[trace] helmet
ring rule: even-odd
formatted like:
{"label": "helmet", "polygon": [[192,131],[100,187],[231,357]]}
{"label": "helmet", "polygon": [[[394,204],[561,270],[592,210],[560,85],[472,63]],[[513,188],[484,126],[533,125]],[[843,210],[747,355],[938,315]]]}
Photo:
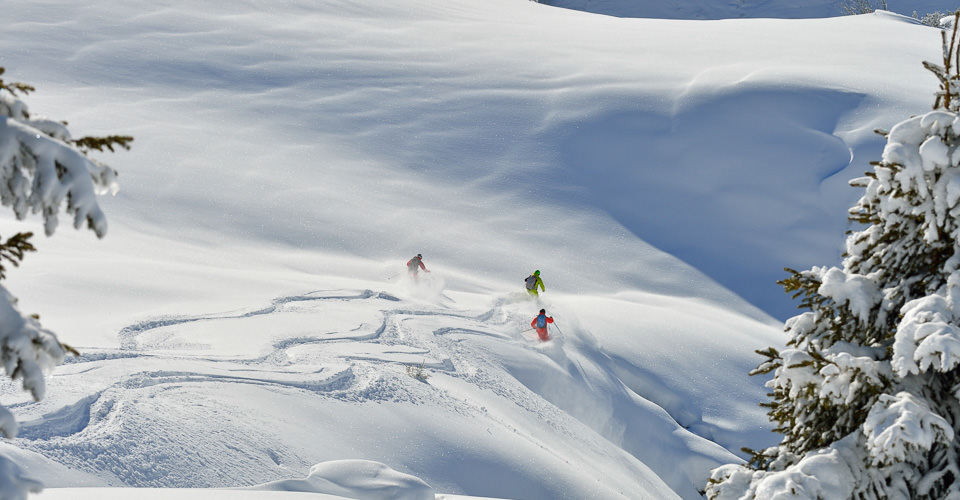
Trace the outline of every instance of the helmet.
{"label": "helmet", "polygon": [[539,270],[535,270],[533,274],[537,276],[541,275]]}
{"label": "helmet", "polygon": [[417,256],[417,258],[422,258],[422,255],[418,253]]}

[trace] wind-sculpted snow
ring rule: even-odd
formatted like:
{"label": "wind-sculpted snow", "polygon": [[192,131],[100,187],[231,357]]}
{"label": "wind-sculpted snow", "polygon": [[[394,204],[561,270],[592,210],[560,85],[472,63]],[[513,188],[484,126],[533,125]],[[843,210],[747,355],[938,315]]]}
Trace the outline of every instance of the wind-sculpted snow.
{"label": "wind-sculpted snow", "polygon": [[51,413],[45,414],[42,418],[32,422],[26,422],[22,424],[19,436],[24,439],[33,440],[41,439],[48,440],[54,437],[69,436],[80,432],[89,425],[90,417],[90,408],[99,398],[101,394],[97,393],[86,397],[75,403],[63,407]]}
{"label": "wind-sculpted snow", "polygon": [[[281,297],[249,311],[155,318],[137,322],[120,330],[121,349],[91,351],[61,368],[52,379],[59,390],[42,402],[14,405],[25,424],[18,445],[58,463],[100,478],[104,484],[143,487],[213,487],[292,484],[315,464],[333,460],[373,460],[421,479],[438,491],[502,498],[546,499],[635,498],[631,491],[657,492],[657,498],[694,498],[712,467],[738,459],[721,446],[683,429],[720,425],[703,423],[703,411],[689,412],[679,405],[677,418],[644,397],[663,398],[656,385],[620,378],[620,373],[641,373],[623,358],[615,362],[561,305],[547,305],[559,314],[552,343],[538,344],[526,329],[537,302],[509,295],[494,300],[491,307],[474,310],[439,306],[383,292],[336,290]],[[571,475],[561,456],[582,459],[582,473]],[[603,485],[596,484],[597,473],[611,479]]]}
{"label": "wind-sculpted snow", "polygon": [[[796,250],[800,245],[814,246],[808,235],[818,227],[830,227],[842,235],[847,204],[837,204],[824,211],[824,201],[810,195],[861,174],[860,165],[848,170],[854,151],[834,134],[843,115],[861,104],[865,96],[847,92],[778,85],[774,88],[743,82],[705,92],[717,76],[706,72],[689,83],[673,109],[660,112],[649,110],[618,110],[580,122],[576,128],[558,128],[558,161],[565,165],[559,177],[584,189],[584,197],[591,200],[635,235],[697,267],[771,314],[788,317],[797,307],[776,283],[785,277],[783,267],[797,267]],[[727,192],[728,197],[707,207],[699,203],[710,189]],[[837,259],[841,251],[834,241],[817,248],[817,252]],[[732,232],[727,229],[730,222],[750,220],[751,231]],[[785,225],[794,229],[775,239],[767,236]],[[777,184],[795,187],[793,191],[771,190],[764,187]],[[583,176],[581,165],[592,165],[591,175]],[[735,143],[738,147],[725,149],[717,145]]]}

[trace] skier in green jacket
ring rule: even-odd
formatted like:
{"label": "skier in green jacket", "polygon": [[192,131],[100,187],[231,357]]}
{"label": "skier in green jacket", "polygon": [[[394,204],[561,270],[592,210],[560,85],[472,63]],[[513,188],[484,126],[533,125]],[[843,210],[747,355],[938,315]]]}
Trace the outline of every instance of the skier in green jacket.
{"label": "skier in green jacket", "polygon": [[526,289],[531,296],[538,296],[539,294],[537,288],[539,287],[540,291],[545,291],[545,287],[543,282],[540,276],[540,270],[535,270],[532,274],[525,279],[525,285]]}

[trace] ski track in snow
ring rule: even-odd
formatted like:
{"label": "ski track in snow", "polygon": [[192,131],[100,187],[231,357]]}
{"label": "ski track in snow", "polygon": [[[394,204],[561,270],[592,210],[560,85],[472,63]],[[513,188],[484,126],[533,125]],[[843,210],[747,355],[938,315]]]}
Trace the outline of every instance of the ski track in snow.
{"label": "ski track in snow", "polygon": [[[308,373],[295,380],[283,380],[270,374],[297,374],[296,370],[277,370],[277,364],[291,364],[282,362],[288,351],[296,348],[346,340],[357,342],[374,342],[393,349],[382,350],[383,356],[363,356],[347,354],[355,349],[344,349],[339,359],[373,365],[399,365],[390,355],[400,355],[406,357],[427,356],[440,347],[423,348],[424,338],[410,334],[403,325],[407,319],[419,316],[447,317],[466,321],[492,317],[493,310],[474,318],[458,314],[399,309],[383,311],[383,321],[375,329],[363,324],[354,332],[332,332],[310,337],[291,337],[273,341],[271,354],[250,359],[220,360],[232,372],[243,370],[236,365],[247,365],[247,375],[223,375],[206,372],[156,370],[131,372],[110,387],[84,397],[77,402],[46,413],[35,423],[27,422],[21,426],[20,439],[26,448],[41,451],[50,448],[41,442],[61,437],[75,436],[109,419],[108,414],[114,411],[117,393],[126,390],[153,388],[157,391],[186,384],[219,383],[248,384],[310,391],[355,402],[378,399],[378,392],[369,390],[372,380],[369,367],[358,368],[356,363],[339,370],[322,369],[319,373]],[[149,332],[197,322],[208,322],[281,313],[287,305],[311,302],[381,300],[396,302],[400,300],[388,294],[366,290],[352,295],[318,295],[324,292],[278,298],[267,308],[235,314],[156,318],[126,327],[119,332],[121,352],[95,352],[68,360],[71,365],[100,365],[120,360],[125,361],[157,356],[155,349],[162,347],[192,348],[202,349],[202,345],[175,341],[176,334],[168,332],[144,346],[137,340]],[[441,327],[432,333],[437,336],[466,335],[482,335],[509,340],[508,335],[475,328]],[[457,375],[458,370],[449,357],[443,356],[441,360],[423,364],[425,368]],[[123,480],[124,484],[132,486],[208,486],[196,484],[169,484]],[[97,366],[91,366],[71,373],[78,376],[97,370]],[[58,442],[61,452],[70,453],[68,446]],[[10,405],[14,408],[37,404],[32,402]],[[198,357],[204,362],[212,359]],[[473,366],[467,372],[475,373]]]}
{"label": "ski track in snow", "polygon": [[[85,353],[61,366],[51,380],[80,378],[60,385],[89,388],[89,393],[50,397],[38,403],[24,401],[10,405],[17,413],[25,413],[17,444],[67,466],[96,475],[109,484],[139,487],[216,487],[245,485],[298,476],[313,464],[296,450],[284,449],[269,432],[244,435],[242,426],[225,425],[222,432],[205,436],[204,427],[185,426],[179,411],[190,411],[194,420],[221,419],[228,423],[247,416],[208,397],[201,387],[244,386],[280,394],[306,391],[323,400],[352,404],[405,403],[433,405],[464,415],[480,415],[497,421],[481,404],[432,385],[437,376],[448,376],[505,398],[562,434],[575,436],[570,419],[554,406],[564,404],[501,372],[523,370],[504,366],[503,352],[510,352],[509,358],[542,357],[538,368],[551,367],[587,388],[604,381],[589,377],[585,370],[621,384],[599,352],[571,359],[565,349],[566,335],[579,336],[575,329],[545,345],[525,335],[526,312],[540,308],[526,297],[511,295],[496,300],[490,309],[475,313],[406,301],[383,291],[315,291],[276,299],[268,307],[232,313],[160,317],[130,325],[119,332],[120,350]],[[258,346],[240,348],[235,355],[222,355],[233,325],[244,325],[257,318],[274,320],[262,324],[292,330],[264,333]],[[297,331],[288,325],[301,323],[277,315],[305,316],[310,332]],[[430,377],[421,381],[407,374],[408,366],[422,366]],[[501,418],[499,424],[518,433],[517,427]],[[584,422],[589,426],[603,427],[595,422]],[[369,317],[376,310],[380,318]]]}

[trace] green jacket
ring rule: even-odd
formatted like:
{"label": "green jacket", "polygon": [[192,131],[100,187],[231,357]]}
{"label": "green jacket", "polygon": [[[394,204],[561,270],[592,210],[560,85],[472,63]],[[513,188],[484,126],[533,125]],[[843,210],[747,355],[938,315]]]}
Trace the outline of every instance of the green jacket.
{"label": "green jacket", "polygon": [[[532,274],[525,280],[526,286],[528,291],[536,292],[538,287],[539,287],[541,291],[545,291],[545,287],[543,282],[541,278],[537,275]],[[530,279],[534,278],[532,285]]]}

